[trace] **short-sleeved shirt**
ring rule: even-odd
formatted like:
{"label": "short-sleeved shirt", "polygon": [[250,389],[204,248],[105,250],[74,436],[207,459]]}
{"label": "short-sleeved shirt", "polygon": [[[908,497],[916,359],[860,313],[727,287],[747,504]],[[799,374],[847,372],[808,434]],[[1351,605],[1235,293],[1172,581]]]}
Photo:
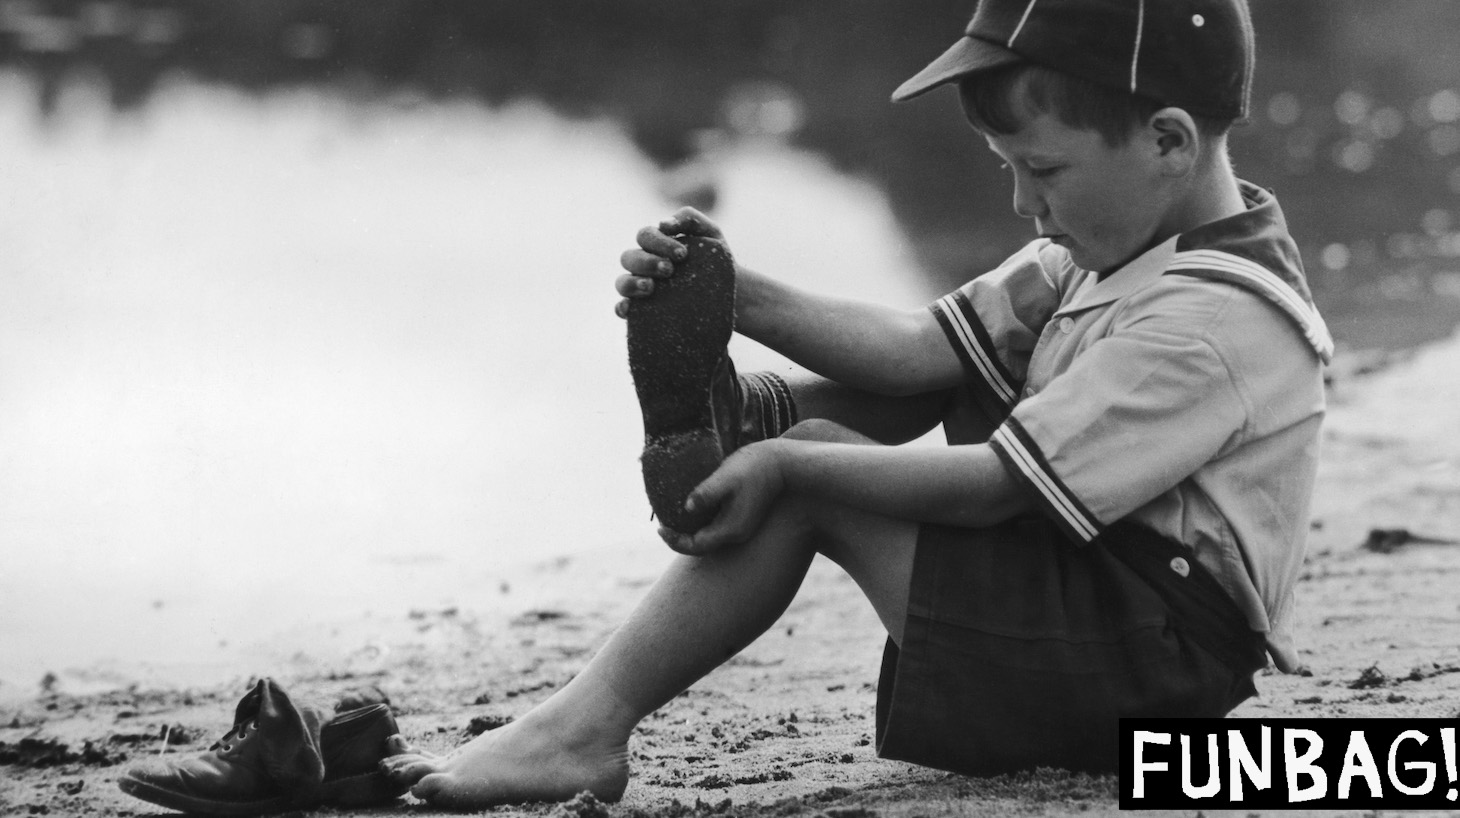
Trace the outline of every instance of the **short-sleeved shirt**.
{"label": "short-sleeved shirt", "polygon": [[1276,667],[1291,672],[1298,664],[1292,637],[1293,591],[1303,559],[1324,405],[1322,367],[1333,351],[1331,338],[1311,299],[1299,257],[1274,196],[1244,181],[1245,212],[1174,237],[1104,277],[1074,266],[1066,250],[1044,239],[1029,244],[1001,265],[930,305],[969,374],[965,394],[991,422],[989,443],[1050,518],[1076,543],[1090,542],[1117,520],[1130,519],[1187,545],[1243,610],[1252,629],[1264,633]]}

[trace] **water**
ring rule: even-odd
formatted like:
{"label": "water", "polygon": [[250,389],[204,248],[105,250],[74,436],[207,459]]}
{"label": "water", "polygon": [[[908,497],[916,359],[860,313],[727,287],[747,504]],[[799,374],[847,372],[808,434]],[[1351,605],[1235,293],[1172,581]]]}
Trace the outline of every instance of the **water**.
{"label": "water", "polygon": [[[299,622],[483,601],[515,567],[616,544],[659,549],[638,478],[639,423],[611,286],[635,230],[669,212],[656,171],[609,121],[565,120],[532,104],[499,109],[407,99],[353,102],[305,91],[255,96],[179,81],[166,85],[142,111],[117,117],[94,86],[68,85],[53,121],[39,121],[28,80],[0,73],[0,171],[4,180],[0,284],[0,698],[34,694],[41,674],[111,664],[172,668],[225,658],[230,646]],[[770,141],[730,144],[716,154],[720,218],[741,260],[807,286],[910,305],[929,299],[883,196],[870,184],[837,174],[816,156]],[[738,340],[734,351],[743,365],[788,368],[778,357]]]}

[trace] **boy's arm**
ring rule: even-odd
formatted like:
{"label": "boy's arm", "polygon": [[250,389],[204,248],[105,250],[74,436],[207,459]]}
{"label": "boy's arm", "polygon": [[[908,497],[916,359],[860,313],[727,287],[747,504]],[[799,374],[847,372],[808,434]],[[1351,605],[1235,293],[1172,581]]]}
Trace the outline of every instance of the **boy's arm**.
{"label": "boy's arm", "polygon": [[935,447],[885,447],[792,440],[771,441],[781,448],[775,453],[787,489],[829,499],[886,516],[955,526],[974,527],[992,525],[1033,507],[1030,496],[988,444]]}
{"label": "boy's arm", "polygon": [[[903,310],[805,291],[736,265],[736,330],[777,351],[793,361],[825,377],[860,390],[884,395],[907,396],[943,389],[960,383],[964,376],[962,365],[931,311],[924,309]],[[673,262],[683,257],[683,245],[673,237],[681,234],[698,235],[724,241],[722,232],[711,220],[691,208],[684,208],[658,225],[639,231],[636,248],[623,253],[620,264],[628,272],[620,277],[615,287],[624,298],[617,311],[625,316],[627,299],[653,296],[654,279],[672,276]]]}
{"label": "boy's arm", "polygon": [[916,395],[955,386],[965,378],[962,364],[932,312],[922,307],[908,310],[806,291],[737,265],[736,330],[825,378],[866,392],[894,396]]}
{"label": "boy's arm", "polygon": [[789,382],[799,420],[822,419],[835,422],[885,445],[896,445],[914,440],[938,426],[945,416],[952,393],[949,389],[906,396],[891,396],[859,390],[819,376],[810,375],[796,378]]}
{"label": "boy's arm", "polygon": [[692,537],[677,535],[673,546],[684,553],[704,553],[749,539],[759,528],[775,499],[787,491],[823,498],[856,509],[912,521],[971,527],[992,525],[1035,507],[1032,499],[987,443],[944,447],[890,447],[796,440],[781,438],[744,447],[729,458],[689,496],[692,507],[718,507],[716,519]]}

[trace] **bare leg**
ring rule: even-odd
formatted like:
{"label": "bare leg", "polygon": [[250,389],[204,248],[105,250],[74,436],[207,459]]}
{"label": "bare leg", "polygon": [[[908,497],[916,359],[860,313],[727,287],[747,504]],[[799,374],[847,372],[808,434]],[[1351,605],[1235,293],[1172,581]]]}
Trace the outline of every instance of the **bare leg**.
{"label": "bare leg", "polygon": [[[400,781],[415,781],[414,795],[442,807],[471,810],[502,803],[567,800],[584,789],[609,802],[622,797],[629,777],[627,741],[637,723],[749,644],[773,624],[791,603],[818,549],[843,566],[860,585],[895,638],[900,638],[917,526],[841,507],[787,497],[751,542],[715,554],[677,559],[603,648],[569,684],[515,722],[482,735],[440,759],[410,752],[388,759],[384,767]],[[833,424],[807,424],[794,433],[822,438],[857,435]]]}

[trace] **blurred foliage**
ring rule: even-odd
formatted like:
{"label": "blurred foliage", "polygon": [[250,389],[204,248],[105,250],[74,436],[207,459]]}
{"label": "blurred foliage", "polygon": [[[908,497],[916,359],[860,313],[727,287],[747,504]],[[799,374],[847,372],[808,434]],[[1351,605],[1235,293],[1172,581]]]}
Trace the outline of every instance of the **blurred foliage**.
{"label": "blurred foliage", "polygon": [[[845,171],[869,178],[885,190],[926,267],[948,287],[1003,257],[1031,233],[1010,211],[1010,185],[960,118],[952,93],[892,106],[889,92],[960,35],[972,0],[732,0],[708,4],[655,0],[540,0],[529,4],[494,0],[135,0],[0,0],[0,63],[32,72],[42,79],[38,106],[50,111],[65,80],[81,71],[105,78],[117,109],[142,106],[159,80],[173,73],[258,90],[307,84],[361,97],[398,94],[477,99],[493,106],[531,96],[572,117],[610,117],[624,124],[642,150],[668,172],[694,161],[706,143],[748,136],[783,138],[823,153]],[[1436,0],[1251,0],[1260,49],[1251,123],[1237,132],[1232,149],[1241,175],[1279,192],[1320,294],[1327,300],[1380,298],[1426,305],[1460,300],[1460,91],[1460,1]],[[814,234],[815,214],[787,214],[787,222]]]}

